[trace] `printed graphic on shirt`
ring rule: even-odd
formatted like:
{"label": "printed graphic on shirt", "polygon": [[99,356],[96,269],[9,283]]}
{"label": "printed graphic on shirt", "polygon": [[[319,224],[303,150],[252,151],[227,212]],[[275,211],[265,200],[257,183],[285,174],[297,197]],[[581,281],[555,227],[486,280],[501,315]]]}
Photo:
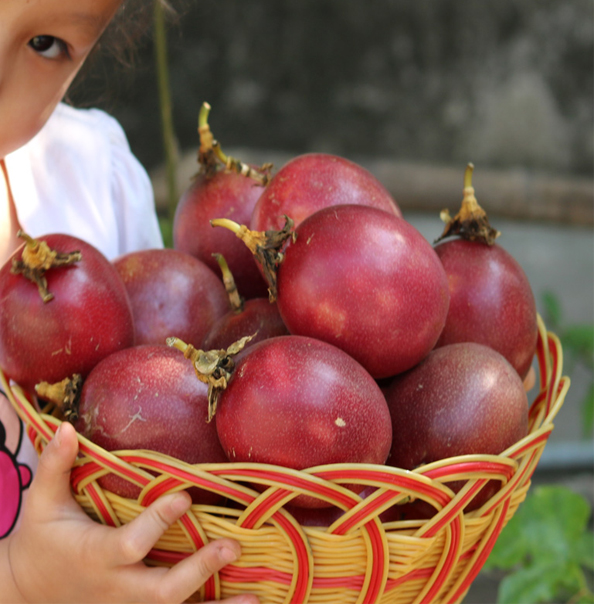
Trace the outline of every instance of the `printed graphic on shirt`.
{"label": "printed graphic on shirt", "polygon": [[[0,539],[4,537],[10,533],[17,521],[21,507],[23,490],[29,487],[32,477],[32,472],[29,466],[17,461],[17,456],[21,448],[24,431],[22,423],[13,411],[12,414],[0,413]],[[6,401],[4,393],[0,392],[0,408]]]}

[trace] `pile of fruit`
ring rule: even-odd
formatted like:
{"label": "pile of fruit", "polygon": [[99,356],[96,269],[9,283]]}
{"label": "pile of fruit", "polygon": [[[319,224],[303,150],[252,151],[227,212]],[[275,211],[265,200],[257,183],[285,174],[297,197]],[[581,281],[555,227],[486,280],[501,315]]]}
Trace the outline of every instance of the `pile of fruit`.
{"label": "pile of fruit", "polygon": [[[161,452],[191,464],[222,462],[260,462],[296,469],[336,463],[384,464],[410,470],[437,460],[465,454],[499,454],[528,434],[528,402],[523,382],[529,373],[538,338],[535,299],[521,266],[494,241],[497,236],[473,194],[471,164],[466,170],[461,211],[453,218],[443,211],[444,234],[433,246],[404,217],[385,187],[361,166],[335,155],[311,153],[296,157],[271,176],[271,166],[251,167],[225,156],[207,125],[208,105],[200,117],[200,172],[180,201],[174,221],[174,248],[132,252],[110,262],[97,249],[70,235],[52,234],[32,240],[29,236],[0,271],[0,368],[26,391],[55,404],[80,433],[107,450],[143,449]],[[287,507],[306,523],[331,524],[337,511],[317,498],[300,494]],[[102,487],[124,497],[136,498],[141,489],[114,475],[99,479]],[[426,517],[433,511],[424,502],[401,502],[391,519]],[[466,508],[475,510],[500,486],[491,480]],[[218,495],[192,488],[194,502],[216,504]]]}

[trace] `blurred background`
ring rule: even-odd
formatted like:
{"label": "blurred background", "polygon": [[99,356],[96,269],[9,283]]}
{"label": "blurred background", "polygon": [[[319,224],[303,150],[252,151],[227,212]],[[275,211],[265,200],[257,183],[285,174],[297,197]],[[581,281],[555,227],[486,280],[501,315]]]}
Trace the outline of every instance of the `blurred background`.
{"label": "blurred background", "polygon": [[[480,1],[334,0],[198,0],[187,2],[180,15],[167,17],[167,57],[176,171],[174,181],[167,180],[156,62],[157,34],[142,43],[134,70],[116,72],[114,63],[99,59],[72,97],[76,104],[101,106],[114,115],[125,128],[133,150],[153,177],[158,212],[166,225],[166,242],[170,244],[169,218],[177,200],[196,172],[197,116],[203,101],[211,103],[210,126],[226,152],[247,162],[281,164],[301,152],[320,151],[343,155],[368,167],[392,193],[408,220],[432,242],[443,231],[438,212],[445,207],[456,213],[461,200],[465,165],[473,161],[476,196],[502,234],[498,243],[510,251],[525,269],[546,324],[563,338],[566,374],[571,375],[572,385],[534,479],[534,484],[566,486],[594,507],[593,405],[594,401],[594,2],[589,0]],[[511,570],[483,570],[465,602],[497,602],[499,583]],[[590,601],[562,594],[532,601]],[[594,528],[592,512],[586,529]]]}

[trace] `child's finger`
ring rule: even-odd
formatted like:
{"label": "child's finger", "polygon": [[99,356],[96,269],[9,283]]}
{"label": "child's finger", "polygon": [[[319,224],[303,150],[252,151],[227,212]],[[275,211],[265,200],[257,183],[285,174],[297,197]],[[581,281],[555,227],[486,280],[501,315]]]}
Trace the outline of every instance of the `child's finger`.
{"label": "child's finger", "polygon": [[41,496],[45,507],[52,508],[52,503],[64,503],[67,499],[71,499],[71,491],[69,487],[69,481],[70,471],[77,455],[78,449],[77,435],[72,425],[64,421],[59,427],[53,438],[46,447],[40,457],[37,471],[31,486],[30,498]]}
{"label": "child's finger", "polygon": [[[208,544],[195,553],[177,564],[164,574],[157,573],[155,582],[151,582],[152,589],[151,593],[162,602],[182,602],[188,598],[206,582],[212,575],[220,570],[226,565],[235,561],[241,556],[241,550],[239,544],[231,539],[219,539]],[[250,596],[243,596],[234,601],[251,604],[258,600]]]}
{"label": "child's finger", "polygon": [[111,534],[111,538],[108,544],[108,552],[116,566],[133,564],[142,560],[166,530],[184,514],[191,504],[191,497],[185,492],[180,492],[163,496],[154,502],[137,517]]}

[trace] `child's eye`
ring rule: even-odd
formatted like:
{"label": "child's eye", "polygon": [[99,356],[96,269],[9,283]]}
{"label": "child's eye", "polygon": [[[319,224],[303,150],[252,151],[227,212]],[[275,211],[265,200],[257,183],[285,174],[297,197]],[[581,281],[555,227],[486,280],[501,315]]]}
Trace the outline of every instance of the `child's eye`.
{"label": "child's eye", "polygon": [[62,40],[53,36],[45,35],[39,35],[41,36],[36,36],[29,41],[29,44],[37,53],[46,58],[53,59],[57,58],[63,54],[68,55],[67,46]]}

